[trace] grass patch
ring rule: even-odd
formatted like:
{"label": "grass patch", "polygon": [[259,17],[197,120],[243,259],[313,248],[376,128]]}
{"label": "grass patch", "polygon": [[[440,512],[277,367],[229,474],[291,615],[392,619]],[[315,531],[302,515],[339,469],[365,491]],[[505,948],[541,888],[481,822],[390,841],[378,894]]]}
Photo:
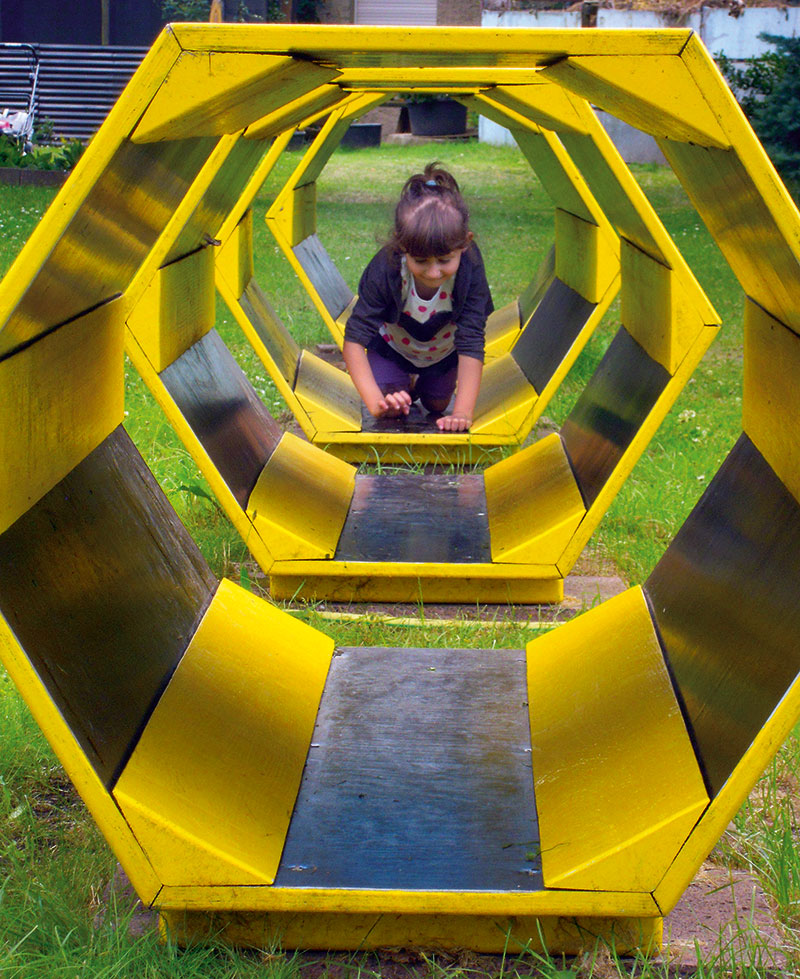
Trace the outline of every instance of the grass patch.
{"label": "grass patch", "polygon": [[[115,863],[8,678],[0,676],[0,841],[0,976],[11,977],[271,977],[287,979],[303,973],[294,956],[242,953],[212,946],[181,951],[148,935],[130,937],[127,909],[111,907],[101,923],[96,915]],[[643,581],[708,483],[740,431],[742,357],[742,295],[737,282],[670,171],[642,165],[633,172],[722,317],[724,327],[609,510],[589,548],[589,564],[617,570],[630,582]],[[455,173],[468,202],[497,307],[512,299],[525,287],[553,240],[553,205],[516,150],[467,144],[338,151],[319,178],[319,235],[348,283],[355,290],[362,269],[388,232],[397,195],[406,177],[436,156]],[[789,966],[796,969],[800,912],[800,861],[797,857],[797,791],[800,739],[791,737],[718,846],[714,859],[726,866],[748,869],[767,889],[784,929]],[[207,485],[131,365],[126,366],[126,427],[214,570],[258,589],[256,568]],[[367,616],[334,619],[312,603],[294,613],[342,645],[519,648],[537,633],[537,620],[510,624],[484,611],[479,621],[436,622],[420,606],[417,626]],[[302,346],[330,341],[330,336],[264,224],[265,210],[301,157],[285,154],[255,202],[256,275],[277,311]],[[666,965],[650,961],[620,962],[601,952],[574,962],[514,952],[503,961],[499,974],[565,977],[611,976],[633,971],[642,977],[667,975]],[[0,269],[8,267],[55,193],[50,188],[0,186]],[[550,406],[544,423],[562,423],[619,326],[619,306],[614,304]],[[286,407],[226,308],[218,304],[218,329],[272,414],[285,419]],[[409,962],[407,972],[456,978],[499,973],[479,957],[429,956]],[[696,976],[762,975],[764,970],[755,936],[748,957],[730,949],[699,965]],[[369,957],[354,956],[316,974],[376,976],[382,967]]]}

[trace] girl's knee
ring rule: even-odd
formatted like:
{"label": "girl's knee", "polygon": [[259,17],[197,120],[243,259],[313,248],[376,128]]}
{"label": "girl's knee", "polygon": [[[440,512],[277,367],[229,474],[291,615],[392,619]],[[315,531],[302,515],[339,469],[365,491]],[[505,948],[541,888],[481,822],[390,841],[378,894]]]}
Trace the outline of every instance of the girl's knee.
{"label": "girl's knee", "polygon": [[447,409],[450,398],[437,398],[426,396],[422,396],[420,399],[422,406],[430,413],[441,414]]}

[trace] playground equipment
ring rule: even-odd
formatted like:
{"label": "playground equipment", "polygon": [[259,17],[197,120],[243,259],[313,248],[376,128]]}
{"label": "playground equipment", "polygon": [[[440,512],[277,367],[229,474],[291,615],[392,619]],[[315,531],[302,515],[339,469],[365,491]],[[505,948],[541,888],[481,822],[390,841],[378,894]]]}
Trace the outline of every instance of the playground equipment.
{"label": "playground equipment", "polygon": [[[474,423],[467,434],[441,433],[422,410],[414,406],[410,417],[396,421],[371,419],[347,375],[337,374],[311,351],[301,351],[272,309],[254,275],[250,202],[260,183],[254,180],[218,235],[223,242],[218,261],[217,286],[310,441],[349,461],[470,461],[486,446],[521,445],[617,293],[619,283],[619,243],[616,234],[556,135],[533,121],[542,117],[533,103],[521,125],[490,99],[487,103],[514,128],[525,156],[541,178],[556,207],[556,242],[519,298],[491,315],[487,324],[487,363]],[[341,105],[330,113],[315,140],[267,213],[267,222],[340,347],[345,325],[356,300],[316,234],[316,180],[353,120],[388,96],[383,93],[355,92],[343,96]],[[554,113],[563,112],[572,123],[577,114],[598,153],[614,170],[626,170],[593,112],[581,100],[573,107],[554,85],[548,99]],[[397,72],[384,68],[374,83],[417,91],[422,82],[402,80]],[[474,94],[474,83],[464,89]],[[466,86],[453,82],[456,91]]]}
{"label": "playground equipment", "polygon": [[[218,132],[199,137],[169,93],[201,78],[192,112],[207,125],[212,105],[232,128],[245,123],[226,86],[241,85],[260,114],[259,50],[299,50],[328,64],[345,40],[377,60],[415,32],[264,28],[238,30],[186,27],[165,33],[114,110],[106,137],[92,145],[0,286],[0,399],[5,411],[0,437],[0,649],[3,661],[144,902],[155,906],[179,941],[211,935],[242,943],[338,948],[414,945],[501,951],[526,946],[570,953],[603,937],[621,951],[658,945],[660,924],[800,715],[797,590],[800,576],[800,216],[691,32],[436,32],[425,51],[490,49],[501,64],[545,64],[579,89],[586,71],[620,102],[631,73],[638,97],[653,92],[645,116],[746,290],[742,436],[647,581],[520,650],[334,649],[332,641],[228,581],[216,581],[123,428],[123,337],[130,284],[153,248],[186,249],[194,262],[209,262],[195,240],[204,223],[178,211],[202,212],[197,184],[214,152],[245,150]],[[583,417],[601,415],[611,435],[627,431],[607,405],[648,385],[614,390],[617,375],[606,367],[605,399]],[[256,416],[243,394],[235,409],[204,416],[217,439]],[[701,130],[682,119],[691,94],[715,110]],[[157,278],[166,307],[187,287],[185,258],[176,279]],[[251,75],[214,58],[232,37]],[[142,119],[148,136],[174,132],[174,139],[136,142]],[[161,237],[174,215],[180,246]],[[737,201],[737,222],[723,220],[724,203]],[[729,189],[707,188],[711,176]]]}
{"label": "playground equipment", "polygon": [[[355,88],[398,85],[402,52],[417,51],[418,35],[394,36],[379,73],[370,67],[359,84],[358,55],[338,52],[342,32],[287,34],[175,28],[187,48],[163,72],[163,85],[139,115],[111,116],[93,146],[98,173],[116,150],[150,160],[150,172],[171,175],[164,187],[143,186],[111,212],[129,278],[117,280],[127,302],[128,351],[269,579],[274,596],[368,600],[557,601],[563,597],[563,579],[714,335],[719,319],[647,201],[583,101],[524,68],[499,70],[498,55],[476,48],[466,69],[443,38],[435,83],[471,87],[486,112],[500,104],[528,159],[544,174],[557,205],[554,275],[540,278],[542,297],[510,352],[488,365],[478,405],[517,433],[536,410],[537,392],[551,392],[575,341],[591,321],[587,297],[606,302],[617,264],[615,249],[609,264],[608,242],[621,236],[622,326],[560,431],[480,473],[365,475],[278,428],[213,327],[213,242],[223,242],[216,280],[248,314],[252,337],[286,396],[301,389],[314,437],[340,429],[355,406],[352,386],[344,374],[303,352],[278,324],[253,276],[248,204],[300,119],[343,100],[351,110]],[[147,74],[134,79],[128,92],[137,106],[156,82]],[[289,57],[298,38],[318,49],[318,62]],[[147,236],[138,229],[140,201],[148,197],[159,203],[148,212]],[[226,70],[201,87],[206,54]],[[495,42],[511,56],[513,35],[499,33]],[[629,56],[648,48],[642,36],[632,35]],[[452,507],[460,520],[443,523],[437,514]],[[531,117],[559,126],[558,136],[543,130]],[[172,35],[166,34],[157,55],[166,60]],[[73,178],[88,187],[92,172],[87,167]],[[533,365],[534,385],[524,379],[521,364]],[[567,332],[551,329],[554,307]],[[308,198],[305,184],[292,190],[293,200]],[[482,95],[497,71],[503,84]],[[440,443],[460,435],[422,435]],[[409,511],[416,511],[415,533],[409,533]],[[325,154],[317,151],[312,166],[318,169]],[[276,137],[260,163],[265,140]],[[268,39],[270,54],[255,50]],[[314,171],[306,160],[303,180]]]}

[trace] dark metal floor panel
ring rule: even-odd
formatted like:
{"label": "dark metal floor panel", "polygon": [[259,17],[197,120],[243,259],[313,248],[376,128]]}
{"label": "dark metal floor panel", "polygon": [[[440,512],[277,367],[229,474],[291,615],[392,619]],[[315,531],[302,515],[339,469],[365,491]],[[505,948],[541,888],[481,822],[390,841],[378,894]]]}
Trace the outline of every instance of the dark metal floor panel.
{"label": "dark metal floor panel", "polygon": [[334,558],[338,561],[372,561],[400,563],[482,563],[491,561],[490,543],[484,481],[482,474],[396,473],[389,475],[361,475],[356,477],[354,494]]}
{"label": "dark metal floor panel", "polygon": [[542,392],[564,359],[591,315],[596,306],[556,277],[550,285],[528,324],[522,331],[511,352],[512,356],[530,383],[538,393]]}
{"label": "dark metal floor panel", "polygon": [[[436,424],[437,415],[431,415],[420,406],[419,402],[414,402],[411,407],[408,415],[397,418],[374,418],[362,403],[362,432],[374,434],[379,433],[414,433],[429,432],[433,434],[442,434]],[[452,410],[453,398],[447,410]]]}
{"label": "dark metal floor panel", "polygon": [[716,794],[800,671],[800,603],[796,586],[800,575],[800,507],[747,436],[743,434],[647,581],[645,586],[673,674],[680,689],[711,790]]}
{"label": "dark metal floor panel", "polygon": [[283,434],[281,429],[257,396],[252,386],[215,330],[211,330],[160,374],[162,381],[238,502],[244,509],[259,476]]}
{"label": "dark metal floor panel", "polygon": [[277,878],[276,886],[384,889],[533,891],[543,889],[532,776],[524,650],[482,650],[343,648],[334,656]]}
{"label": "dark metal floor panel", "polygon": [[126,758],[129,748],[179,661],[218,585],[216,580],[124,430],[120,427],[0,537],[0,609],[102,781],[110,783]]}
{"label": "dark metal floor panel", "polygon": [[561,429],[565,447],[586,506],[591,506],[670,380],[670,375],[663,366],[651,358],[624,328],[620,328],[593,375]]}

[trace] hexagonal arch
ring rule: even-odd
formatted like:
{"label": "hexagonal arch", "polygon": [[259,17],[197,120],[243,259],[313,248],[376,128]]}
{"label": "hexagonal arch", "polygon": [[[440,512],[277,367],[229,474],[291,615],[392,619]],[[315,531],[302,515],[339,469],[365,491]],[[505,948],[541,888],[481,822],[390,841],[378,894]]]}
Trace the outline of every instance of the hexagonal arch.
{"label": "hexagonal arch", "polygon": [[[688,91],[679,91],[677,105],[629,114],[652,125],[746,288],[743,433],[648,580],[518,651],[334,649],[332,640],[230,582],[217,582],[123,428],[123,338],[131,303],[152,302],[170,327],[142,338],[149,355],[169,362],[185,343],[197,361],[228,371],[220,345],[204,345],[214,264],[202,238],[244,186],[216,182],[223,161],[242,153],[242,170],[253,172],[261,153],[234,134],[202,132],[247,120],[225,85],[237,83],[252,113],[267,112],[259,87],[265,64],[288,85],[295,75],[275,48],[331,61],[345,34],[300,29],[186,30],[213,53],[233,37],[244,54],[270,44],[268,61],[248,62],[253,77],[211,73],[186,118],[171,118],[175,99],[158,100],[159,87],[181,57],[169,32],[160,41],[0,286],[0,403],[0,656],[144,902],[156,908],[179,941],[200,938],[292,947],[363,948],[396,945],[504,951],[515,946],[575,953],[602,936],[619,952],[657,947],[661,922],[800,716],[797,591],[800,584],[800,216],[689,34],[583,33],[441,32],[443,48],[545,64],[626,104],[627,77],[603,59],[642,47],[685,60],[707,94],[718,128],[701,112],[676,119]],[[224,402],[213,371],[183,386],[209,446],[233,437],[257,456],[257,409],[241,386]],[[621,203],[618,223],[628,222],[630,264],[668,293],[672,281],[650,253],[660,241]],[[718,195],[703,192],[707,164],[746,210],[743,227],[724,222]],[[608,421],[619,376],[608,366],[599,396],[572,427],[586,433],[597,414]],[[633,300],[626,308],[637,333],[621,344],[667,355]],[[358,58],[384,50],[392,32],[347,31],[360,42]],[[131,141],[150,105],[158,108],[143,131],[176,140]],[[652,384],[655,369],[627,389],[639,408]],[[316,464],[322,452],[293,445],[286,452]],[[570,153],[596,162],[592,148],[576,136]],[[393,57],[410,46],[405,30],[394,35]],[[637,97],[646,98],[648,71],[635,78]],[[210,96],[226,106],[215,115],[202,100]],[[586,43],[604,54],[585,65]],[[598,186],[619,176],[598,167]],[[652,757],[660,758],[663,778],[652,778]],[[425,58],[438,50],[426,31]]]}
{"label": "hexagonal arch", "polygon": [[[525,154],[544,179],[556,205],[557,240],[554,267],[538,279],[533,314],[510,353],[496,358],[484,373],[477,422],[469,436],[421,432],[416,445],[443,450],[516,439],[543,402],[535,388],[549,396],[591,324],[593,314],[615,289],[616,232],[623,234],[625,323],[561,431],[482,474],[424,478],[359,476],[278,432],[214,330],[205,240],[222,241],[216,280],[281,391],[297,411],[308,438],[336,451],[365,451],[358,401],[347,376],[300,349],[279,322],[253,275],[248,205],[294,128],[311,113],[333,110],[316,151],[301,164],[282,199],[301,227],[306,227],[314,180],[351,115],[375,103],[376,68],[365,69],[366,94],[353,92],[359,69],[342,70],[349,89],[309,77],[309,91],[241,131],[222,137],[127,290],[129,351],[279,595],[399,600],[464,598],[465,570],[471,600],[553,601],[563,596],[563,578],[713,336],[717,317],[680,255],[586,103],[523,70],[492,66],[434,69],[453,85],[469,85],[484,112],[504,112]],[[428,534],[426,547],[410,546],[403,506],[419,496],[421,513],[434,520],[424,502],[440,490],[465,513],[469,535]],[[563,147],[574,136],[587,168],[603,173],[594,193]],[[379,505],[392,549],[370,535],[366,514]],[[408,450],[409,432],[381,433],[381,447]],[[154,139],[148,120],[149,107],[133,134],[133,141]],[[385,86],[398,86],[398,68],[380,68]],[[500,80],[520,82],[481,92],[497,69]],[[267,138],[278,134],[260,165],[256,160]],[[168,297],[185,296],[180,307]],[[559,125],[558,135],[541,125]],[[277,78],[289,71],[281,61]],[[242,83],[251,100],[255,89]]]}
{"label": "hexagonal arch", "polygon": [[[59,204],[39,229],[52,252],[36,274],[47,289],[29,289],[9,325],[8,335],[32,322],[74,315],[120,290],[126,292],[128,351],[279,595],[401,600],[552,601],[563,596],[563,578],[715,333],[716,315],[635,182],[599,128],[586,102],[575,97],[556,70],[560,44],[576,45],[574,58],[594,57],[594,40],[562,33],[492,32],[492,51],[483,33],[442,31],[423,68],[454,85],[470,84],[486,112],[501,105],[523,150],[552,187],[562,242],[578,242],[590,272],[569,272],[569,262],[556,260],[556,272],[596,282],[600,249],[586,247],[605,218],[621,240],[623,325],[560,431],[484,471],[451,477],[367,476],[279,430],[213,328],[213,242],[234,240],[224,275],[268,317],[269,305],[252,280],[243,205],[294,127],[315,112],[375,99],[376,72],[394,87],[424,33],[361,34],[372,54],[350,50],[340,30],[178,27],[164,36],[93,144]],[[691,120],[691,90],[699,107],[692,139],[708,128],[706,152],[722,152],[693,73],[701,72],[746,148],[754,141],[717,74],[685,31],[660,36],[630,32],[613,40],[617,58],[648,58],[680,88]],[[344,374],[327,370],[322,385],[287,333],[262,330],[261,337],[311,389],[326,395],[313,403],[319,417],[330,415],[330,402],[347,404]],[[446,535],[426,504],[432,492],[454,502],[469,532]],[[483,397],[494,397],[510,388],[502,356],[488,368]],[[436,523],[412,545],[404,509],[417,498],[422,519]],[[688,122],[670,127],[670,113],[647,113],[670,143],[686,138]],[[530,409],[524,398],[506,408],[517,420]],[[369,533],[378,506],[385,540]],[[550,96],[550,73],[564,92],[557,100]],[[644,85],[626,97],[633,103],[649,93]],[[47,304],[29,307],[37,294],[48,295]],[[748,171],[733,145],[727,152]],[[311,47],[295,58],[293,44]],[[600,102],[605,89],[590,92]]]}

